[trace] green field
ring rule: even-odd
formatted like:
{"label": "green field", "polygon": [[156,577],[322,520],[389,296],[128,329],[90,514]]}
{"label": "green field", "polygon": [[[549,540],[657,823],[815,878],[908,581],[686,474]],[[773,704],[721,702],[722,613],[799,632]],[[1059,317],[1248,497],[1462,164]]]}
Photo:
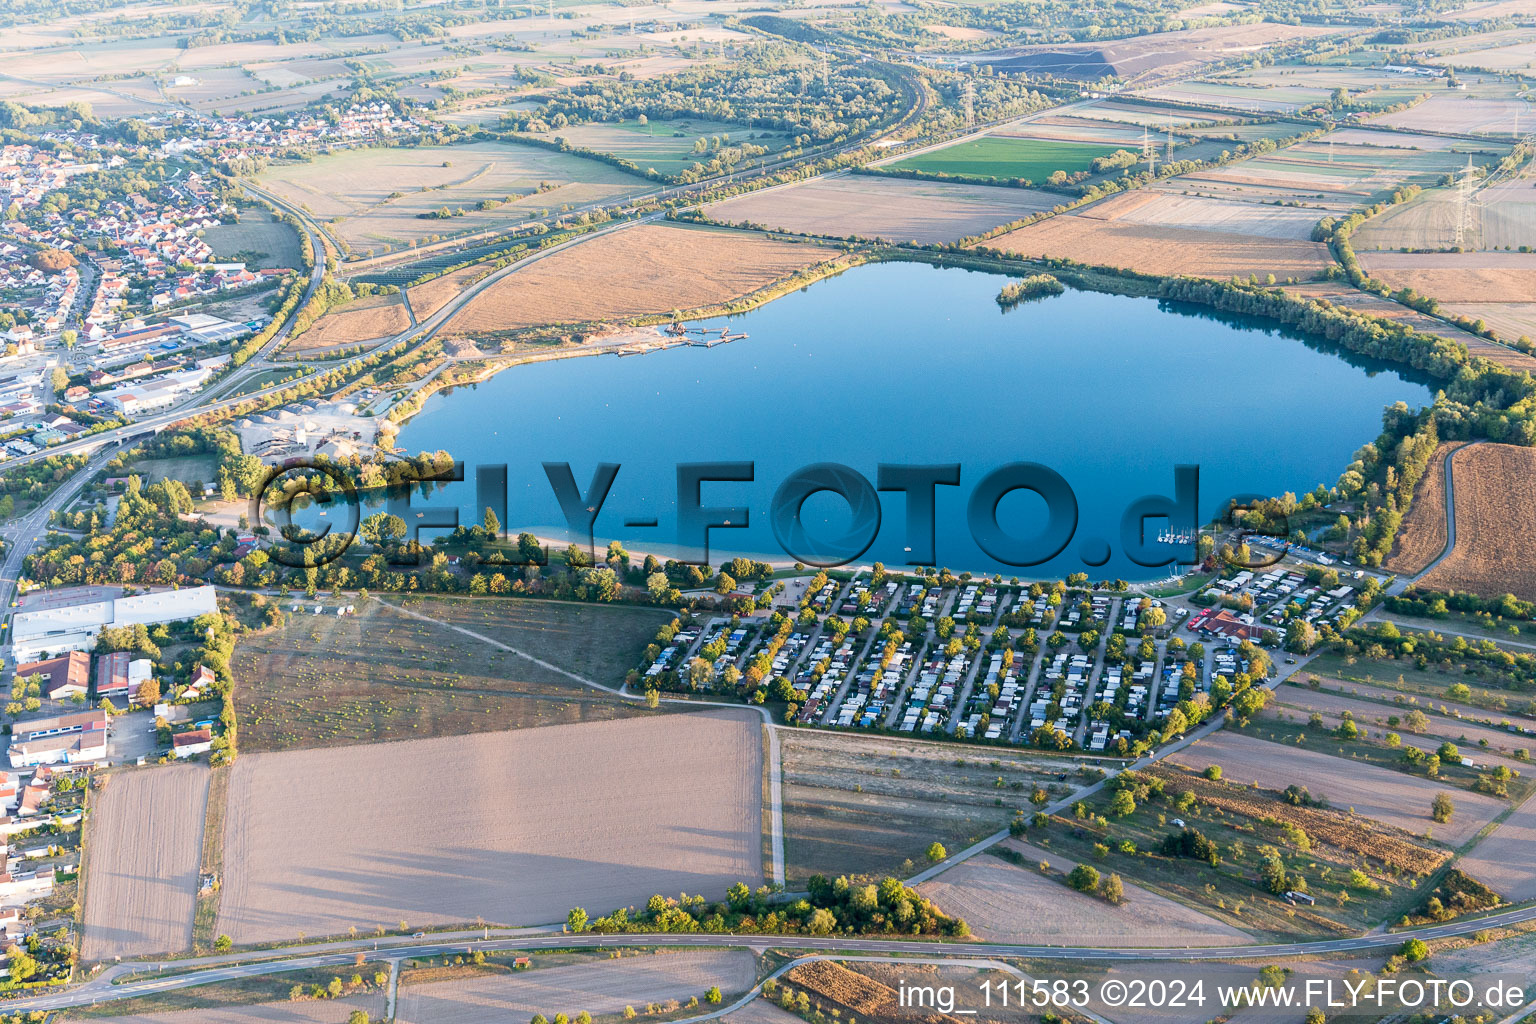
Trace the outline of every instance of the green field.
{"label": "green field", "polygon": [[995,179],[1016,178],[1042,183],[1057,169],[1069,173],[1089,170],[1095,158],[1108,155],[1121,147],[1036,139],[985,137],[902,160],[891,166],[896,169]]}
{"label": "green field", "polygon": [[298,234],[290,225],[280,221],[264,210],[247,209],[242,211],[238,223],[222,223],[205,231],[204,239],[219,258],[238,258],[238,254],[245,254],[249,265],[254,268],[297,268],[302,264]]}

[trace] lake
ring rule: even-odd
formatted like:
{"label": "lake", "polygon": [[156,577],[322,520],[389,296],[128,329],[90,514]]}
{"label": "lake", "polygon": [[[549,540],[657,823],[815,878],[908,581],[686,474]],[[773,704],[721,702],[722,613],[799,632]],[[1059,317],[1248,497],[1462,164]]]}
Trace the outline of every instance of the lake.
{"label": "lake", "polygon": [[[712,348],[680,347],[640,355],[573,358],[514,367],[481,384],[435,395],[401,432],[398,443],[408,451],[445,449],[466,463],[468,479],[417,505],[461,505],[464,521],[481,521],[474,480],[479,465],[508,466],[508,529],[567,537],[560,508],[540,463],[569,463],[583,492],[600,461],[621,466],[595,524],[600,545],[617,538],[631,551],[680,556],[677,523],[677,463],[752,461],[755,481],[703,484],[703,505],[748,507],[748,527],[713,531],[711,562],[738,555],[785,558],[768,518],[776,487],[807,463],[840,462],[875,483],[879,464],[961,464],[959,486],[936,487],[936,563],[956,569],[1050,578],[1087,568],[1079,555],[1108,543],[1112,550],[1093,578],[1149,579],[1168,572],[1131,563],[1119,545],[1121,516],[1141,495],[1174,495],[1174,466],[1198,464],[1201,520],[1220,512],[1230,495],[1300,493],[1335,481],[1357,448],[1380,433],[1382,408],[1401,399],[1416,408],[1433,400],[1426,379],[1333,350],[1289,332],[1148,299],[1073,290],[1002,313],[994,299],[1006,276],[912,263],[862,266],[738,316],[690,325],[750,335]],[[1074,537],[1058,557],[1028,570],[1001,564],[979,547],[967,527],[967,505],[975,485],[997,467],[1014,462],[1040,463],[1064,477],[1076,498],[1079,520]],[[883,491],[879,532],[859,561],[904,565],[910,560],[905,495]],[[1014,491],[995,504],[999,527],[1020,538],[1039,534],[1046,521],[1046,502],[1029,491]],[[805,501],[801,523],[812,538],[837,538],[854,525],[847,501],[823,491]],[[624,525],[652,517],[656,526]]]}

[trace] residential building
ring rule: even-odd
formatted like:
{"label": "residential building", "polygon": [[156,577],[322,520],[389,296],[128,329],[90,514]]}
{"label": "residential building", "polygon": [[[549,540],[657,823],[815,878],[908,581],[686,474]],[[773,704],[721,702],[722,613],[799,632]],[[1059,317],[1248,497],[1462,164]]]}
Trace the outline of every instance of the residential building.
{"label": "residential building", "polygon": [[173,743],[172,754],[178,758],[183,758],[206,752],[211,749],[212,734],[210,729],[202,728],[173,736]]}

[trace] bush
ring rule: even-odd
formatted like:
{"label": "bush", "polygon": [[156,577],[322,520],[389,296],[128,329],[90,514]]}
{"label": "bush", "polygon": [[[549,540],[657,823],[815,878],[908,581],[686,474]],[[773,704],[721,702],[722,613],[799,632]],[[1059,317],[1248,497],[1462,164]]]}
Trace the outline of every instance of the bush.
{"label": "bush", "polygon": [[1097,869],[1085,864],[1080,864],[1068,874],[1067,882],[1075,890],[1089,894],[1097,893],[1100,883],[1100,874]]}

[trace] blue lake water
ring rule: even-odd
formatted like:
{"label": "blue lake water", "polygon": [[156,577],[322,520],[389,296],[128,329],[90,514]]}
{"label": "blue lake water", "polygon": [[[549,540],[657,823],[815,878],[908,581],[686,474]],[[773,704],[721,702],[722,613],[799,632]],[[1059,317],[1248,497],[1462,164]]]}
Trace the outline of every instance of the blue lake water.
{"label": "blue lake water", "polygon": [[[1297,335],[1148,299],[1075,291],[1001,312],[994,299],[1006,276],[894,262],[861,267],[779,299],[750,313],[697,325],[747,333],[750,338],[710,348],[682,347],[630,357],[607,355],[518,366],[479,385],[438,394],[402,430],[398,443],[408,451],[445,449],[466,464],[468,478],[417,505],[460,506],[465,521],[479,522],[475,467],[500,463],[508,466],[508,528],[566,537],[563,517],[540,463],[568,462],[583,490],[599,461],[622,465],[595,525],[599,543],[618,538],[632,551],[682,556],[677,530],[677,463],[725,460],[755,462],[754,482],[704,484],[703,505],[749,507],[749,526],[712,532],[711,562],[738,555],[784,557],[768,518],[778,484],[807,463],[841,462],[875,482],[879,463],[961,464],[960,486],[937,488],[937,564],[1035,578],[1079,571],[1085,537],[1110,541],[1110,558],[1092,577],[1146,579],[1167,573],[1128,562],[1119,546],[1121,517],[1132,501],[1146,494],[1174,495],[1174,466],[1199,465],[1201,521],[1220,511],[1229,495],[1303,492],[1335,480],[1357,447],[1379,434],[1382,408],[1400,399],[1417,408],[1433,399],[1426,381],[1305,341]],[[997,466],[1023,460],[1049,466],[1069,482],[1080,510],[1076,536],[1059,557],[1029,570],[999,564],[974,543],[965,518],[974,485]],[[883,517],[874,544],[859,561],[909,562],[905,496],[882,492]],[[997,505],[998,523],[1018,537],[1038,533],[1046,520],[1043,500],[1018,490]],[[839,536],[850,524],[848,505],[823,492],[805,502],[803,522],[813,536]],[[651,516],[656,527],[624,525]]]}

